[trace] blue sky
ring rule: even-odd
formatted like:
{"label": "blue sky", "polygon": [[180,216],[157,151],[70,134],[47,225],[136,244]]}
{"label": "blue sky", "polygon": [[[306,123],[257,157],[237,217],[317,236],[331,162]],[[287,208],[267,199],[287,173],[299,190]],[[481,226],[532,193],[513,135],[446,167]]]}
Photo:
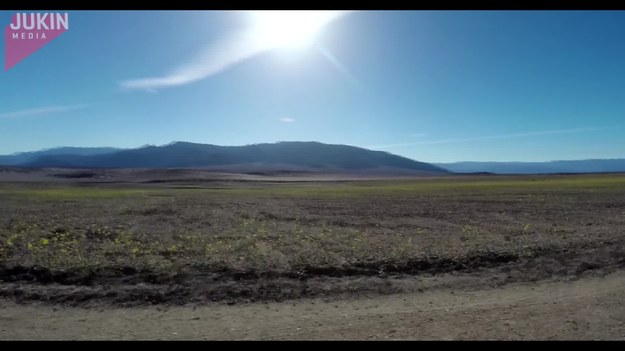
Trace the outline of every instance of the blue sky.
{"label": "blue sky", "polygon": [[[236,36],[250,26],[250,16],[242,12],[204,11],[106,12],[70,11],[70,30],[9,70],[0,72],[0,155],[59,146],[105,146],[128,147],[183,141],[228,145],[297,140],[345,144],[381,150],[428,162],[479,161],[537,161],[596,158],[625,158],[625,11],[355,11],[336,18],[323,27],[309,46],[298,49],[286,47],[255,51]],[[190,81],[169,85],[143,79],[187,75],[188,70],[205,71]],[[249,51],[224,67],[214,64],[234,47]],[[2,26],[8,25],[13,12],[0,12]]]}

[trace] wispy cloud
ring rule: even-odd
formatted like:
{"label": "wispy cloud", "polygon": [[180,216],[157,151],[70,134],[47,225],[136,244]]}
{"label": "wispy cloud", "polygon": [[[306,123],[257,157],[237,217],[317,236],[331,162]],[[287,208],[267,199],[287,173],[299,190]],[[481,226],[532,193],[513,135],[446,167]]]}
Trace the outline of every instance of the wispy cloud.
{"label": "wispy cloud", "polygon": [[[292,29],[287,27],[283,28],[277,28],[276,23],[265,21],[261,27],[257,23],[223,37],[216,42],[204,48],[194,55],[191,59],[164,75],[156,77],[132,79],[121,82],[120,86],[127,89],[137,89],[152,90],[189,84],[209,77],[221,72],[238,63],[269,50],[276,48],[277,43],[267,38],[258,37],[264,35],[283,35]],[[324,25],[344,15],[350,11],[328,11],[323,17]],[[293,18],[282,18],[290,15],[285,12],[293,13],[298,11],[278,11],[278,21],[293,21]],[[272,11],[260,11],[262,17]],[[268,23],[271,25],[269,34],[266,27]],[[303,14],[295,13],[295,20]],[[250,18],[257,12],[249,11]],[[275,29],[282,29],[279,33]]]}
{"label": "wispy cloud", "polygon": [[281,118],[280,121],[286,123],[294,123],[295,121],[295,119],[289,118]]}
{"label": "wispy cloud", "polygon": [[203,49],[187,62],[176,68],[164,76],[149,78],[133,79],[124,81],[120,84],[123,88],[134,89],[142,89],[153,92],[158,89],[183,85],[191,83],[208,77],[218,73],[228,68],[232,65],[258,54],[262,52],[264,48],[256,42],[246,33],[237,33],[219,41]]}
{"label": "wispy cloud", "polygon": [[596,127],[594,128],[578,128],[572,129],[552,130],[536,131],[499,135],[476,137],[467,138],[447,139],[427,141],[420,141],[403,143],[380,145],[370,146],[370,148],[381,149],[386,149],[404,146],[421,145],[443,144],[462,143],[475,141],[492,140],[502,139],[519,138],[546,135],[565,134],[586,132],[602,130],[608,129],[610,127]]}
{"label": "wispy cloud", "polygon": [[319,47],[318,49],[323,56],[348,80],[355,88],[362,90],[362,85],[356,77],[332,52],[327,49],[323,47]]}
{"label": "wispy cloud", "polygon": [[42,107],[8,112],[0,113],[0,119],[18,118],[50,114],[57,112],[64,112],[84,108],[90,105],[86,104],[81,104],[79,105],[51,106]]}

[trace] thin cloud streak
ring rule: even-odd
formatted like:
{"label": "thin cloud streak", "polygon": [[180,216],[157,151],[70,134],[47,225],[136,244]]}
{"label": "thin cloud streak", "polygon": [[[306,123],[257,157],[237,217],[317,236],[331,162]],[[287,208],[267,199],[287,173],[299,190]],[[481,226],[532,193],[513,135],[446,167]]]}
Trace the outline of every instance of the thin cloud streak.
{"label": "thin cloud streak", "polygon": [[80,105],[52,106],[43,107],[10,112],[0,113],[0,119],[5,119],[25,117],[48,114],[58,112],[62,112],[74,110],[84,108],[90,106],[87,104],[82,104]]}
{"label": "thin cloud streak", "polygon": [[247,33],[237,33],[210,46],[204,49],[197,54],[190,61],[175,69],[165,76],[159,77],[128,80],[120,83],[123,88],[132,89],[142,89],[153,92],[157,89],[178,86],[188,84],[208,77],[218,73],[241,61],[263,52],[264,48]]}
{"label": "thin cloud streak", "polygon": [[[151,91],[158,89],[186,85],[210,77],[221,72],[242,61],[276,48],[258,38],[253,26],[226,36],[215,43],[206,47],[193,57],[190,61],[185,63],[163,76],[159,77],[132,79],[120,82],[120,86],[125,89],[141,89]],[[335,11],[329,19],[328,23],[337,19],[350,12],[348,11]]]}
{"label": "thin cloud streak", "polygon": [[331,52],[327,49],[323,47],[319,47],[318,49],[323,56],[352,84],[355,87],[362,90],[362,85],[360,82],[342,62]]}
{"label": "thin cloud streak", "polygon": [[289,118],[281,118],[280,121],[286,123],[294,123],[295,121],[295,119]]}
{"label": "thin cloud streak", "polygon": [[382,145],[370,146],[370,148],[383,149],[393,148],[403,146],[422,145],[445,144],[460,143],[476,141],[491,140],[514,138],[519,138],[544,135],[564,134],[585,132],[603,130],[608,129],[608,127],[599,127],[597,128],[582,128],[558,130],[538,131],[527,132],[501,135],[478,137],[469,138],[449,139],[430,141],[424,141],[403,143]]}

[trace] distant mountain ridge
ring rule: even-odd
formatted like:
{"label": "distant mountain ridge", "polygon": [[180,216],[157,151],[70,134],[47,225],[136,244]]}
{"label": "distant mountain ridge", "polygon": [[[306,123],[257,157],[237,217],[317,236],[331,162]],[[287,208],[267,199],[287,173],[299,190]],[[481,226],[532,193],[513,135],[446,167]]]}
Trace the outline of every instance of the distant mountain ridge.
{"label": "distant mountain ridge", "polygon": [[485,173],[483,172],[502,174],[538,174],[561,173],[593,173],[616,172],[625,172],[625,159],[590,159],[586,160],[576,160],[560,161],[538,162],[467,162],[445,163],[435,163],[433,164],[456,173]]}
{"label": "distant mountain ridge", "polygon": [[380,151],[374,151],[353,146],[324,144],[317,142],[283,142],[268,144],[258,144],[242,146],[223,146],[185,142],[176,142],[160,146],[147,145],[137,149],[85,148],[61,148],[37,152],[0,156],[0,165],[39,167],[80,168],[221,168],[236,171],[240,168],[248,172],[255,169],[270,170],[333,171],[361,172],[368,170],[377,170],[382,172],[443,174],[449,172],[441,167]]}
{"label": "distant mountain ridge", "polygon": [[10,155],[0,155],[0,165],[7,166],[14,166],[23,165],[34,161],[38,158],[43,156],[60,155],[77,155],[84,156],[97,155],[115,152],[124,149],[109,147],[59,147],[55,148],[45,149],[39,151],[15,153]]}
{"label": "distant mountain ridge", "polygon": [[223,146],[185,142],[173,142],[161,146],[147,145],[132,149],[124,149],[109,147],[82,148],[78,147],[62,147],[0,156],[0,166],[78,168],[202,168],[232,172],[269,172],[276,171],[321,172],[382,173],[403,174],[425,173],[430,174],[461,173],[530,174],[575,173],[625,172],[625,159],[598,159],[540,162],[476,162],[430,163],[421,162],[382,151],[374,151],[353,146],[325,144],[317,142],[285,142],[258,144],[239,146]]}

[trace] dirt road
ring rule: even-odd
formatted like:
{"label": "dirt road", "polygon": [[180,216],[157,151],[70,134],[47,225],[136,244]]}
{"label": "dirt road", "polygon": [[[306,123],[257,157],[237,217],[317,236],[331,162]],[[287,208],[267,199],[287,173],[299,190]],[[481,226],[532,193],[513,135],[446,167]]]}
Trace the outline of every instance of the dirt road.
{"label": "dirt road", "polygon": [[619,271],[603,277],[593,277],[572,281],[546,281],[535,283],[516,283],[484,290],[464,291],[447,289],[376,297],[329,301],[318,299],[228,306],[223,304],[197,307],[154,307],[89,309],[44,305],[20,305],[4,300],[0,301],[0,339],[207,339],[211,340],[256,339],[444,339],[625,339],[625,272]]}

